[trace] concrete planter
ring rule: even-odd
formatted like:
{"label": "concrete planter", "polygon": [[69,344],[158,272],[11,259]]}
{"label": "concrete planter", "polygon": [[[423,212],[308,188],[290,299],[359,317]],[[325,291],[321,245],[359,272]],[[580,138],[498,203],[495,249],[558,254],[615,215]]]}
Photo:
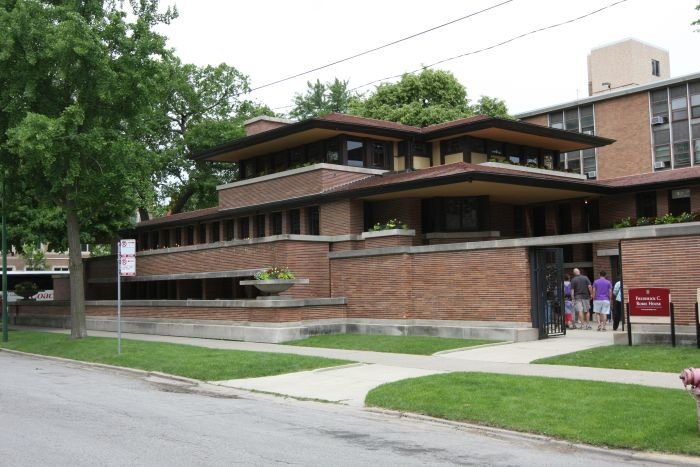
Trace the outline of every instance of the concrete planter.
{"label": "concrete planter", "polygon": [[268,294],[268,295],[257,298],[261,300],[275,300],[284,299],[279,294],[287,290],[297,284],[309,284],[309,279],[268,279],[266,280],[244,280],[240,281],[240,285],[252,285],[262,292]]}

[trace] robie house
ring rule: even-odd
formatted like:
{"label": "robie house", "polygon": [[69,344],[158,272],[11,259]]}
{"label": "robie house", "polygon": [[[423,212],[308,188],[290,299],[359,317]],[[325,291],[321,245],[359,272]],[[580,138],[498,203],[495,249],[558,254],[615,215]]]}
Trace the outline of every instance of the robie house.
{"label": "robie house", "polygon": [[[611,230],[612,221],[635,215],[634,194],[655,189],[688,189],[692,207],[698,208],[700,172],[691,167],[681,177],[653,177],[647,185],[643,176],[607,179],[571,169],[569,154],[584,154],[602,147],[612,148],[604,156],[615,159],[614,140],[580,129],[571,131],[525,122],[477,116],[423,128],[340,114],[329,115],[295,123],[264,116],[247,122],[248,136],[198,155],[199,160],[239,163],[240,181],[218,187],[219,206],[140,222],[132,235],[137,239],[137,276],[123,279],[123,331],[277,342],[328,332],[351,332],[430,335],[522,340],[562,333],[562,273],[572,267],[581,267],[591,277],[603,268],[614,278],[624,273],[625,287],[646,286],[647,271],[670,280],[653,285],[671,287],[679,325],[693,323],[694,286],[684,283],[696,273],[692,264],[700,250],[700,222]],[[116,261],[114,256],[86,260],[88,329],[116,329]],[[296,285],[284,293],[285,300],[257,300],[258,290],[240,282],[271,266],[287,267],[310,283]],[[66,325],[69,313],[67,305],[55,302],[52,306],[22,306],[19,320]],[[662,217],[670,209],[668,204],[656,213]],[[375,224],[389,228],[373,231]]]}

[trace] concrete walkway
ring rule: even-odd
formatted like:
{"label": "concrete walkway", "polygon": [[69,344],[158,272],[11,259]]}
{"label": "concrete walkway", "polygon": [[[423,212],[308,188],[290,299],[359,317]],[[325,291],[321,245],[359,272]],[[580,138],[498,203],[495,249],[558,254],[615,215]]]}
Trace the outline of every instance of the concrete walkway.
{"label": "concrete walkway", "polygon": [[[332,401],[354,406],[363,406],[366,393],[379,385],[403,379],[444,372],[473,371],[506,374],[539,376],[612,382],[678,389],[683,389],[677,373],[664,373],[551,365],[531,364],[532,360],[613,344],[613,331],[603,332],[575,330],[564,336],[537,341],[501,344],[462,349],[428,356],[290,346],[271,344],[138,334],[123,334],[123,339],[131,339],[177,343],[214,348],[298,354],[350,360],[358,364],[274,376],[211,382],[221,386],[239,389],[260,391],[294,397]],[[89,331],[91,336],[116,337],[116,333]],[[63,330],[43,329],[47,331],[67,332]],[[612,347],[609,351],[614,352],[616,347]]]}

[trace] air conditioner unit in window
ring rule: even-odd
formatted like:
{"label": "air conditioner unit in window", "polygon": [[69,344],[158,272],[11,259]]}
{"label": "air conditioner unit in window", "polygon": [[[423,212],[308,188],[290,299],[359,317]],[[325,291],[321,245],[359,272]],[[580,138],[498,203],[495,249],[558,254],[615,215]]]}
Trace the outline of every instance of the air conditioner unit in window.
{"label": "air conditioner unit in window", "polygon": [[593,130],[587,130],[583,131],[583,133],[589,135],[593,135],[594,131],[593,133]]}
{"label": "air conditioner unit in window", "polygon": [[661,125],[665,123],[665,118],[662,116],[653,116],[651,119],[651,125]]}
{"label": "air conditioner unit in window", "polygon": [[661,161],[658,161],[654,163],[654,168],[657,169],[661,169],[666,167],[665,162]]}
{"label": "air conditioner unit in window", "polygon": [[587,172],[587,177],[590,178],[596,178],[597,174],[597,172],[595,171],[591,171]]}

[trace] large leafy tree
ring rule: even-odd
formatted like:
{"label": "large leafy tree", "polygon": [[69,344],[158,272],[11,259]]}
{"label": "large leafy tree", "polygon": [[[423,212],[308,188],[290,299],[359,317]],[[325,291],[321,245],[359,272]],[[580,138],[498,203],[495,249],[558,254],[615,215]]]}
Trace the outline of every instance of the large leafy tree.
{"label": "large leafy tree", "polygon": [[321,83],[319,79],[314,82],[307,82],[307,90],[305,94],[296,94],[294,98],[294,108],[288,115],[299,120],[307,119],[334,112],[345,113],[349,111],[351,103],[359,98],[358,94],[351,92],[348,88],[349,81],[342,81],[337,78],[332,82]]}
{"label": "large leafy tree", "polygon": [[80,245],[82,237],[105,238],[127,224],[139,200],[137,194],[145,190],[151,168],[144,144],[138,137],[145,133],[143,125],[163,82],[161,59],[166,55],[165,38],[152,30],[157,24],[169,22],[177,13],[168,9],[162,13],[157,0],[130,0],[128,12],[116,1],[84,0],[45,1],[33,0],[5,0],[0,10],[0,162],[10,180],[22,180],[22,185],[12,185],[13,199],[32,197],[23,206],[34,207],[28,213],[38,214],[51,213],[53,218],[64,222],[70,262],[72,337],[77,338],[86,336],[83,270]]}
{"label": "large leafy tree", "polygon": [[472,114],[465,88],[449,71],[426,69],[418,74],[404,74],[398,83],[382,84],[377,87],[374,93],[364,100],[354,102],[351,109],[351,113],[362,116],[398,122],[409,125],[423,127],[468,116]]}
{"label": "large leafy tree", "polygon": [[148,218],[151,212],[162,215],[166,210],[173,213],[213,206],[217,203],[215,185],[231,182],[237,178],[238,173],[236,164],[193,162],[190,156],[204,150],[244,135],[243,123],[246,119],[261,115],[275,115],[269,108],[251,101],[241,100],[240,96],[249,90],[248,78],[235,68],[225,64],[199,67],[191,64],[183,64],[177,59],[172,57],[162,63],[163,74],[167,77],[166,83],[161,89],[161,98],[150,119],[153,128],[145,137],[157,163],[153,181],[156,188],[156,193],[142,192],[141,217]]}
{"label": "large leafy tree", "polygon": [[423,127],[479,114],[495,117],[510,118],[504,101],[483,95],[472,107],[468,98],[466,89],[449,71],[426,69],[417,74],[404,74],[398,83],[380,84],[373,94],[365,99],[354,99],[350,105],[350,112],[356,115],[398,122],[409,125]]}
{"label": "large leafy tree", "polygon": [[512,118],[508,112],[506,103],[500,99],[487,96],[482,96],[472,108],[472,113],[480,115],[487,115],[493,117],[507,118],[510,119]]}

